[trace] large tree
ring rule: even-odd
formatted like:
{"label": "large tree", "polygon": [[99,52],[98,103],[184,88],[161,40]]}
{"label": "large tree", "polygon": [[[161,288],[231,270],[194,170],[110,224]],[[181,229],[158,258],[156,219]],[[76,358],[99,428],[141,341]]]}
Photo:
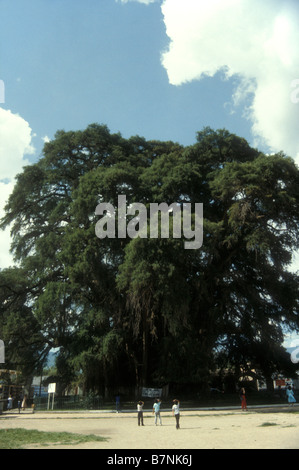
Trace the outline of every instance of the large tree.
{"label": "large tree", "polygon": [[[57,133],[54,140],[45,145],[43,157],[35,164],[23,168],[8,202],[1,227],[12,226],[12,249],[19,266],[0,272],[2,304],[0,324],[5,326],[2,334],[8,345],[8,357],[11,364],[22,363],[13,353],[21,343],[12,342],[9,326],[17,313],[35,333],[26,350],[36,366],[50,348],[60,348],[60,375],[73,376],[69,371],[83,370],[87,389],[106,392],[121,385],[144,385],[174,382],[207,384],[211,370],[220,362],[234,366],[236,370],[256,368],[268,378],[275,372],[289,368],[282,350],[283,328],[298,330],[298,277],[288,271],[293,251],[298,248],[299,188],[299,172],[293,160],[282,154],[266,155],[250,147],[246,141],[224,130],[216,132],[208,128],[198,133],[196,143],[188,148],[172,142],[147,141],[137,136],[129,139],[110,133],[107,127],[93,124],[83,131]],[[169,238],[118,238],[117,225],[119,215],[116,210],[116,237],[99,239],[94,232],[99,217],[94,213],[98,203],[105,202],[117,207],[119,195],[126,195],[127,205],[138,202],[149,208],[150,203],[175,203],[182,208],[187,204],[204,203],[204,236],[202,248],[184,250],[184,239],[173,238],[171,229]],[[174,219],[170,213],[170,229]]]}

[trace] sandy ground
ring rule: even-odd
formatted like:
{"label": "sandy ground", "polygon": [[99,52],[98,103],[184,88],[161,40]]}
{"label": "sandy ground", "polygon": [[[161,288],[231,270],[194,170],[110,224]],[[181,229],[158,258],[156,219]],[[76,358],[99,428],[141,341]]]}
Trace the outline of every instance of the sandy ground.
{"label": "sandy ground", "polygon": [[[0,414],[0,429],[20,428],[35,429],[42,431],[63,431],[84,434],[94,434],[107,438],[106,442],[92,442],[70,446],[50,445],[46,449],[70,448],[75,449],[240,449],[299,449],[299,413],[292,413],[290,408],[286,407],[276,408],[252,408],[245,412],[238,410],[181,410],[181,427],[178,431],[175,426],[175,421],[170,411],[162,411],[162,426],[154,424],[154,417],[150,411],[144,411],[144,427],[137,425],[137,413],[77,412],[60,413],[56,412],[37,412],[25,411],[20,414],[16,412]],[[292,409],[299,411],[299,406]],[[37,445],[30,448],[41,448]]]}

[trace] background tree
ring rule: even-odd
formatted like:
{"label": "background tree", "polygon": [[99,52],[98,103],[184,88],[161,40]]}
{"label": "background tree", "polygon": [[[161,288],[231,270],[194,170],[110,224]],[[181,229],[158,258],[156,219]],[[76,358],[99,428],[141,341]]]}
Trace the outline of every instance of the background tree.
{"label": "background tree", "polygon": [[[0,272],[0,285],[2,300],[0,324],[7,345],[9,361],[32,371],[52,348],[58,348],[57,369],[61,382],[69,383],[78,371],[82,371],[86,389],[107,394],[121,385],[132,386],[189,383],[206,389],[212,371],[220,365],[240,370],[256,369],[269,380],[276,371],[290,371],[289,364],[281,346],[284,328],[298,331],[298,276],[288,271],[293,251],[298,248],[298,231],[299,173],[294,161],[281,153],[267,156],[249,146],[246,141],[224,130],[215,132],[208,127],[198,134],[196,143],[188,148],[172,142],[147,141],[137,136],[129,139],[110,133],[106,126],[93,124],[83,131],[57,133],[54,140],[45,144],[43,157],[35,164],[24,168],[8,201],[2,227],[11,225],[13,239],[12,248],[18,267]],[[98,239],[95,234],[96,217],[95,208],[101,202],[108,202],[117,207],[119,194],[126,195],[127,205],[141,201],[147,208],[151,202],[175,204],[182,208],[186,203],[204,203],[204,245],[199,250],[184,250],[184,239],[116,238]]]}

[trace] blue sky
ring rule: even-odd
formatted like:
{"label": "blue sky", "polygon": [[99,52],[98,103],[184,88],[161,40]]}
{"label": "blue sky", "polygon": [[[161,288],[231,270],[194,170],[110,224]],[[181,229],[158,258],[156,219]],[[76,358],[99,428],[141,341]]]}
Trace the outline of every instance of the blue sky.
{"label": "blue sky", "polygon": [[145,5],[135,1],[124,3],[113,0],[33,0],[26,2],[19,0],[1,0],[1,16],[5,21],[1,31],[1,77],[5,84],[5,103],[3,107],[19,114],[28,122],[34,135],[32,142],[37,151],[29,159],[35,159],[42,147],[42,139],[46,136],[52,139],[57,129],[81,129],[93,122],[106,123],[112,132],[119,132],[126,137],[138,134],[150,139],[173,140],[186,145],[194,143],[196,132],[206,125],[216,128],[227,127],[232,131],[250,138],[250,128],[247,122],[240,117],[240,113],[230,114],[230,108],[223,106],[231,100],[233,84],[219,72],[216,77],[177,86],[170,84],[166,70],[161,63],[161,55],[170,43],[166,34],[160,2]]}
{"label": "blue sky", "polygon": [[[292,0],[167,0],[0,0],[1,29],[0,34],[0,79],[5,87],[5,98],[0,104],[0,215],[5,202],[13,187],[15,175],[21,171],[23,166],[39,160],[45,140],[52,139],[58,129],[71,130],[84,129],[88,124],[96,122],[106,124],[111,132],[119,132],[125,137],[139,135],[149,139],[171,140],[186,145],[195,143],[196,133],[206,125],[215,129],[224,128],[247,139],[250,144],[266,152],[282,150],[299,161],[299,50],[299,14],[298,1]],[[0,233],[0,268],[11,265],[9,231]]]}

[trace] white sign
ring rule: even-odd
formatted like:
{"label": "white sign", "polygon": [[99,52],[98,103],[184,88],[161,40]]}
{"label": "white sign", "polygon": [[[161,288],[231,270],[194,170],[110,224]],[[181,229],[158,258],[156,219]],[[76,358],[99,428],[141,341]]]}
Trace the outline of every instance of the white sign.
{"label": "white sign", "polygon": [[52,383],[48,384],[48,391],[49,395],[51,393],[55,393],[56,391],[56,383]]}
{"label": "white sign", "polygon": [[142,397],[149,397],[154,398],[163,396],[162,395],[162,389],[156,388],[142,388]]}

